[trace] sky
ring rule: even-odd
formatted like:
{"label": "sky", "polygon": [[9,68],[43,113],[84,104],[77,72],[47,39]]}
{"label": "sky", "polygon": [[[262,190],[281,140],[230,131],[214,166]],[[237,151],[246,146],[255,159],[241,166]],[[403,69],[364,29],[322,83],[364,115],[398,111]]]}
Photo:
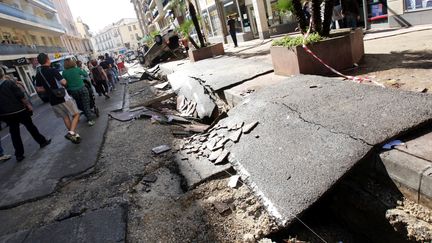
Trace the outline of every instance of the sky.
{"label": "sky", "polygon": [[118,21],[123,18],[137,18],[133,5],[129,0],[68,0],[70,8],[75,20],[79,17],[90,27],[90,31],[95,33],[99,31],[108,25]]}

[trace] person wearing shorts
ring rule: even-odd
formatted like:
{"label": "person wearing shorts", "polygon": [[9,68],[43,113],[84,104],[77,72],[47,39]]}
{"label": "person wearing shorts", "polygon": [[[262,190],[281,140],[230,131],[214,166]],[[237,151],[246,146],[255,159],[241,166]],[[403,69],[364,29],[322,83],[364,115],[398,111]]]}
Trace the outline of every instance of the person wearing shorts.
{"label": "person wearing shorts", "polygon": [[66,133],[65,138],[76,144],[80,143],[81,139],[80,135],[76,131],[80,117],[80,113],[74,100],[67,94],[63,97],[58,97],[51,91],[62,86],[66,86],[67,82],[62,76],[56,69],[50,67],[51,62],[48,56],[44,53],[40,53],[37,58],[38,61],[42,66],[38,69],[36,77],[36,88],[38,92],[48,92],[49,100],[53,110],[56,116],[63,119],[65,125],[68,130],[67,135]]}

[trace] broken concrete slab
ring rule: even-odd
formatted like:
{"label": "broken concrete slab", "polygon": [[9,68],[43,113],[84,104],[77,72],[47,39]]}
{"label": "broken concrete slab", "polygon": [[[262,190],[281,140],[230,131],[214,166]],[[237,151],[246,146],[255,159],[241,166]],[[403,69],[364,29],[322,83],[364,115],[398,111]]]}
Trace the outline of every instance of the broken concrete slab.
{"label": "broken concrete slab", "polygon": [[[195,63],[187,62],[180,66],[176,66],[176,63],[164,64],[161,65],[161,70],[166,73],[171,84],[180,76],[185,77],[190,77],[199,79],[206,83],[204,84],[215,91],[222,90],[244,82],[253,78],[274,71],[271,62],[264,62],[260,59],[247,59],[231,56],[222,56],[224,57],[213,58],[200,61]],[[200,72],[196,72],[196,70],[200,70]]]}
{"label": "broken concrete slab", "polygon": [[237,143],[239,141],[243,131],[241,130],[243,129],[239,129],[239,130],[232,132],[230,136],[229,135],[229,139],[235,143]]}
{"label": "broken concrete slab", "polygon": [[428,133],[424,135],[406,142],[405,141],[405,146],[398,146],[397,149],[404,152],[423,159],[432,162],[432,133]]}
{"label": "broken concrete slab", "polygon": [[[180,152],[175,155],[175,160],[179,166],[180,172],[185,178],[188,189],[192,189],[209,179],[217,176],[232,168],[232,165],[229,163],[221,165],[215,165],[207,159],[203,157],[198,159],[192,156],[188,156],[187,154]],[[186,157],[188,159],[182,159]]]}
{"label": "broken concrete slab", "polygon": [[[374,145],[387,141],[402,133],[407,132],[418,126],[432,121],[432,96],[423,94],[404,92],[317,76],[298,76],[264,89],[258,93],[252,95],[228,113],[228,118],[221,120],[219,124],[229,126],[243,121],[247,124],[256,121],[260,122],[251,133],[243,136],[240,142],[231,146],[229,159],[244,181],[264,203],[271,214],[278,220],[280,225],[286,225],[292,222],[296,216],[304,212],[371,151]],[[310,89],[311,85],[319,85],[321,89]]]}
{"label": "broken concrete slab", "polygon": [[31,231],[27,236],[23,242],[39,243],[48,242],[62,242],[66,243],[71,242],[125,242],[126,232],[126,225],[124,211],[121,207],[116,208],[107,208],[87,213],[81,216],[75,217],[59,222],[48,225]]}
{"label": "broken concrete slab", "polygon": [[197,80],[192,78],[185,75],[175,73],[168,75],[168,79],[171,85],[173,90],[180,96],[184,96],[189,100],[196,102],[196,110],[199,117],[203,119],[207,117],[211,117],[216,108],[216,104],[215,103],[207,92],[201,84]]}
{"label": "broken concrete slab", "polygon": [[217,159],[214,163],[216,165],[218,165],[224,162],[225,162],[225,161],[227,158],[230,152],[228,150],[224,149],[221,153]]}
{"label": "broken concrete slab", "polygon": [[230,107],[234,107],[242,102],[245,98],[249,97],[252,93],[247,92],[250,90],[254,90],[254,92],[258,92],[263,89],[267,87],[287,80],[287,78],[283,76],[275,75],[274,73],[270,73],[256,78],[246,82],[228,89],[224,89],[224,94],[225,100]]}

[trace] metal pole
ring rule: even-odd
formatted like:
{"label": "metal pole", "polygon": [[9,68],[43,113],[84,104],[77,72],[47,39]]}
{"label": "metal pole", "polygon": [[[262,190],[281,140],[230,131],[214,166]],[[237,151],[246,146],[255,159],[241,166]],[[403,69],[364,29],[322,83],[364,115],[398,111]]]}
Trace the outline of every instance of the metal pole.
{"label": "metal pole", "polygon": [[364,16],[365,30],[369,29],[370,27],[368,23],[368,15],[367,4],[367,0],[362,0],[363,4],[363,12]]}
{"label": "metal pole", "polygon": [[244,29],[243,21],[243,17],[241,13],[240,8],[238,1],[239,0],[234,0],[236,3],[238,11],[239,16],[241,21],[240,20],[241,26],[241,28],[243,33],[245,32]]}

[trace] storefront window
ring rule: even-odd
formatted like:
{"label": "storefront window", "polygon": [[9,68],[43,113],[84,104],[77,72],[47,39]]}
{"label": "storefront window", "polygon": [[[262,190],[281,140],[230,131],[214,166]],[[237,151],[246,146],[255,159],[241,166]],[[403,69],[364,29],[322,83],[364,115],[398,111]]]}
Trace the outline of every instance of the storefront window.
{"label": "storefront window", "polygon": [[404,0],[405,2],[405,10],[408,11],[417,10],[428,9],[432,9],[432,0]]}

